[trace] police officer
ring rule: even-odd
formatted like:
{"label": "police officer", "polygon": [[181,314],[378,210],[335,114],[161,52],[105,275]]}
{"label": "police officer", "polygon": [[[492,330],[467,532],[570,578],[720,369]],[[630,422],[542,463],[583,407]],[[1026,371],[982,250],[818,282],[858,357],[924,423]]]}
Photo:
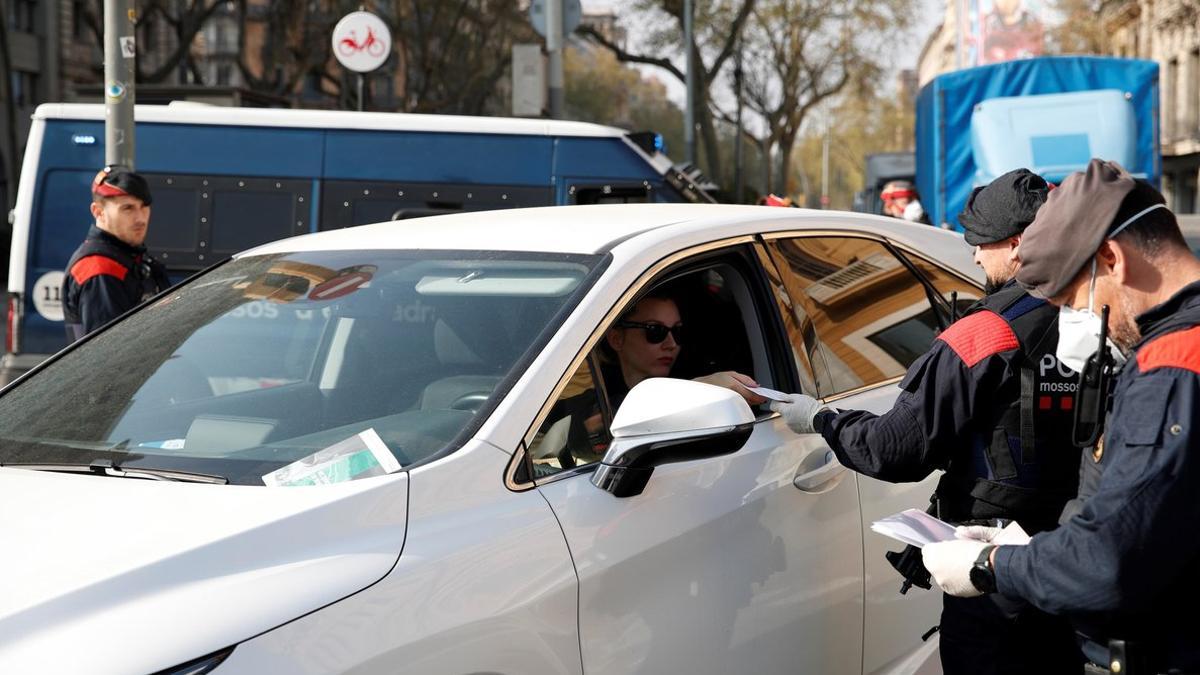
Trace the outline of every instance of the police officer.
{"label": "police officer", "polygon": [[163,266],[148,255],[143,244],[148,230],[152,198],[147,183],[143,177],[124,167],[110,165],[98,173],[93,181],[91,211],[95,221],[86,238],[70,259],[62,290],[64,316],[68,341],[72,342],[119,316],[170,285]]}
{"label": "police officer", "polygon": [[[1077,513],[1056,530],[1036,536],[1027,546],[993,546],[986,541],[960,540],[928,545],[922,551],[925,564],[944,591],[967,598],[988,591],[1023,599],[1048,612],[1069,615],[1086,640],[1083,653],[1102,668],[1110,665],[1109,640],[1124,640],[1142,647],[1142,655],[1152,657],[1148,672],[1200,672],[1200,583],[1200,427],[1200,269],[1200,262],[1191,253],[1161,195],[1148,183],[1137,181],[1116,163],[1093,160],[1085,172],[1072,175],[1050,197],[1021,242],[1019,280],[1035,294],[1062,306],[1062,340],[1067,351],[1100,353],[1100,316],[1107,305],[1110,338],[1128,360],[1117,376],[1103,444],[1083,460],[1102,466],[1098,487]],[[975,531],[978,537],[989,541],[995,532]]]}
{"label": "police officer", "polygon": [[[1056,307],[1026,294],[1012,278],[1018,266],[1015,252],[1024,230],[1046,198],[1050,186],[1038,175],[1022,169],[1007,173],[972,193],[959,219],[987,279],[987,295],[939,336],[930,351],[910,366],[893,409],[879,416],[863,411],[830,411],[806,395],[792,395],[789,402],[772,404],[796,433],[820,432],[842,464],[860,473],[891,482],[920,481],[936,469],[945,469],[935,492],[937,514],[952,523],[980,523],[1000,519],[1017,520],[1029,533],[1053,528],[1065,503],[1076,493],[1080,452],[1070,444],[1073,374],[1058,365],[1054,355],[1057,342]],[[1021,603],[997,603],[988,598],[966,599],[944,596],[940,643],[943,671],[949,673],[1074,672],[1083,665],[1068,623]]]}

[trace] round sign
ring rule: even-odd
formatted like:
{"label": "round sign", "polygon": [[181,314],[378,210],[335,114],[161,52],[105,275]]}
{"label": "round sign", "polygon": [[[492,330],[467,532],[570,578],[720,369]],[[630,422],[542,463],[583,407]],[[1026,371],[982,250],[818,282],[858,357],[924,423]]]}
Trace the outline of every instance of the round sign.
{"label": "round sign", "polygon": [[63,271],[51,271],[40,276],[35,283],[31,291],[32,298],[35,309],[40,316],[52,321],[64,321],[61,293],[65,275]]}
{"label": "round sign", "polygon": [[377,268],[372,265],[363,265],[340,270],[338,275],[314,287],[308,294],[308,299],[314,301],[332,300],[352,293],[371,280]]}
{"label": "round sign", "polygon": [[389,57],[392,45],[390,32],[385,23],[376,15],[363,11],[357,11],[344,16],[336,25],[332,34],[332,44],[334,55],[341,64],[348,69],[362,73],[373,71],[383,64]]}
{"label": "round sign", "polygon": [[[582,20],[582,10],[580,0],[563,0],[561,4],[563,31],[564,37],[574,32]],[[531,23],[537,33],[546,38],[545,0],[533,0],[529,10]]]}

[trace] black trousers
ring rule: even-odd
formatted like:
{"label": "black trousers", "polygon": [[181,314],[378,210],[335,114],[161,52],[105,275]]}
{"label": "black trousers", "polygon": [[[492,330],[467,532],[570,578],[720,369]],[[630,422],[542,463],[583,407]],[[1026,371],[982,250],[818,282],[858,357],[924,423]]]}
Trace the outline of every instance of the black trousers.
{"label": "black trousers", "polygon": [[1083,671],[1084,658],[1078,647],[1074,630],[1066,620],[1046,614],[1028,605],[1020,606],[1008,603],[1001,595],[998,599],[1006,604],[1003,610],[994,597],[959,598],[945,594],[940,629],[940,654],[944,675],[1001,675],[1035,673],[1077,675]]}

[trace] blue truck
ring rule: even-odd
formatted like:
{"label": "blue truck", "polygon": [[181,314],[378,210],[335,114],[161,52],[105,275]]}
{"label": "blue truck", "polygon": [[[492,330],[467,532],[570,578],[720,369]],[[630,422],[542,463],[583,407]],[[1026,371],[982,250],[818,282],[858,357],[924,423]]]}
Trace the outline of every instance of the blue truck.
{"label": "blue truck", "polygon": [[1026,166],[1054,183],[1083,168],[1092,156],[1118,161],[1132,173],[1158,185],[1160,180],[1158,64],[1153,61],[1090,56],[1040,57],[966,69],[940,75],[924,86],[918,95],[916,121],[916,183],[921,200],[932,224],[961,230],[956,219],[972,189],[1012,169]]}

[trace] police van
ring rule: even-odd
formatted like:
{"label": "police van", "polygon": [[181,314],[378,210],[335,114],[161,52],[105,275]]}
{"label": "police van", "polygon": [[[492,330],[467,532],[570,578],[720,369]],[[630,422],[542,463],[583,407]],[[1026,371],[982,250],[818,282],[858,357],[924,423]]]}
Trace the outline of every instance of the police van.
{"label": "police van", "polygon": [[[685,172],[674,169],[653,134],[633,134],[617,128],[567,121],[331,111],[231,108],[188,103],[135,108],[137,169],[149,181],[154,200],[147,246],[177,280],[250,247],[297,234],[452,212],[532,206],[626,202],[712,201]],[[0,374],[5,383],[65,345],[60,293],[64,266],[91,224],[89,183],[104,162],[104,106],[96,104],[47,104],[38,107],[33,118],[14,211],[5,351]]]}

